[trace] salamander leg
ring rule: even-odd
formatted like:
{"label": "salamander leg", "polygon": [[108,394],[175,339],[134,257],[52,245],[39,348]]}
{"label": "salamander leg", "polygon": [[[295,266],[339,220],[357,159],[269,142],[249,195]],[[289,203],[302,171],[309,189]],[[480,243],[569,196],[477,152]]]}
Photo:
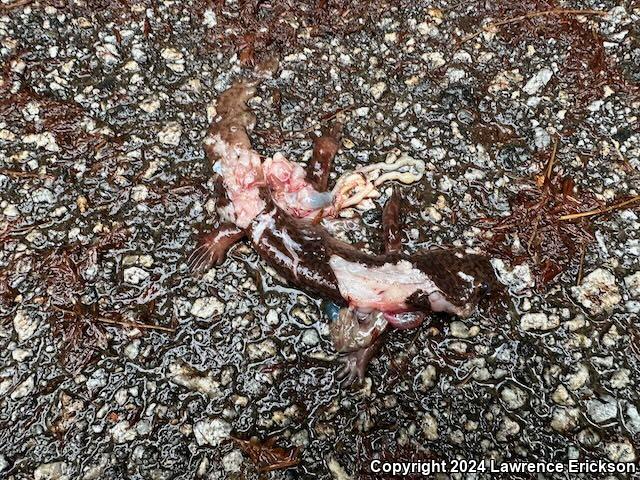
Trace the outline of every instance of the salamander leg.
{"label": "salamander leg", "polygon": [[387,201],[384,207],[382,216],[383,230],[383,235],[385,250],[386,254],[400,252],[402,244],[402,222],[400,216],[401,197],[396,188],[394,186],[392,194]]}
{"label": "salamander leg", "polygon": [[313,141],[313,152],[312,157],[307,167],[307,179],[314,187],[317,191],[322,192],[327,191],[328,187],[329,174],[332,166],[333,160],[340,147],[340,140],[342,129],[342,124],[336,122],[331,128]]}
{"label": "salamander leg", "polygon": [[349,353],[343,359],[344,365],[337,375],[338,379],[345,380],[346,384],[352,384],[357,377],[362,383],[369,362],[376,352],[381,344],[381,337],[387,326],[388,322],[384,314],[376,311],[368,313],[363,313],[351,308],[342,308],[330,326],[330,330],[335,349],[339,352]]}
{"label": "salamander leg", "polygon": [[357,378],[360,384],[363,382],[368,365],[379,349],[383,342],[382,337],[379,337],[373,344],[350,353],[343,360],[344,364],[343,368],[337,373],[337,378],[344,381],[345,385],[351,385]]}
{"label": "salamander leg", "polygon": [[225,255],[229,248],[245,236],[245,232],[241,229],[234,225],[229,223],[223,223],[222,225],[202,237],[198,243],[198,245],[189,257],[187,262],[189,267],[192,271],[201,271],[214,265],[218,265],[224,261]]}

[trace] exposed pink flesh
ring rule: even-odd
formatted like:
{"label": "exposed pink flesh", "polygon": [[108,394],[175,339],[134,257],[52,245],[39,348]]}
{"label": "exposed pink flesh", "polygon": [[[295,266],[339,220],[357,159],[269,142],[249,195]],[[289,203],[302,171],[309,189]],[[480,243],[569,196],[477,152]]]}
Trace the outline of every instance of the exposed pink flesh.
{"label": "exposed pink flesh", "polygon": [[[386,263],[380,266],[369,266],[347,260],[337,255],[333,255],[330,259],[329,263],[337,279],[340,292],[352,307],[365,312],[376,310],[386,313],[397,314],[415,310],[411,306],[406,304],[406,299],[419,289],[428,295],[431,310],[435,312],[446,312],[467,317],[469,308],[462,308],[451,304],[427,274],[417,269],[407,260],[399,260],[395,263]],[[410,328],[410,326],[403,327],[404,322],[408,325],[418,321],[418,318],[402,317],[388,319],[390,323],[396,322],[399,328]]]}
{"label": "exposed pink flesh", "polygon": [[331,206],[332,197],[330,193],[317,191],[306,179],[306,172],[300,164],[288,160],[282,154],[278,153],[263,162],[263,168],[265,179],[278,206],[297,218],[315,217],[322,209]]}
{"label": "exposed pink flesh", "polygon": [[234,145],[227,143],[217,134],[206,139],[206,143],[219,158],[219,168],[229,200],[233,206],[233,223],[242,228],[246,228],[257,214],[265,208],[265,202],[260,198],[259,189],[260,185],[264,183],[260,158],[254,150],[248,150],[243,146],[238,144]]}
{"label": "exposed pink flesh", "polygon": [[368,190],[351,197],[349,192],[361,183],[359,176],[350,175],[348,180],[344,182],[333,192],[319,192],[308,180],[304,168],[299,164],[289,160],[279,153],[261,163],[260,157],[255,151],[247,147],[246,142],[228,143],[228,138],[235,138],[230,135],[224,137],[219,134],[211,134],[204,143],[218,160],[217,168],[221,176],[231,204],[223,211],[219,212],[224,219],[235,224],[241,228],[246,228],[251,222],[266,206],[264,200],[260,198],[259,186],[267,185],[274,201],[282,209],[296,218],[312,218],[333,216],[339,209],[357,204],[366,197]]}
{"label": "exposed pink flesh", "polygon": [[306,187],[310,184],[305,180],[306,175],[304,170],[300,164],[290,161],[280,153],[276,153],[273,157],[265,160],[263,164],[266,179],[270,186],[275,191],[281,191],[288,192],[297,191]]}
{"label": "exposed pink flesh", "polygon": [[226,192],[230,201],[224,212],[224,220],[233,223],[241,228],[246,228],[251,222],[265,207],[265,202],[260,198],[259,187],[264,183],[260,155],[252,148],[248,134],[255,126],[255,117],[246,103],[255,93],[255,82],[237,82],[218,98],[217,111],[218,115],[209,130],[205,143],[205,149],[209,158],[216,163],[218,171],[221,175]]}
{"label": "exposed pink flesh", "polygon": [[388,321],[390,325],[397,329],[408,329],[415,328],[421,325],[424,321],[427,315],[423,312],[404,312],[400,313],[385,313],[384,318]]}
{"label": "exposed pink flesh", "polygon": [[337,255],[333,255],[329,262],[338,281],[340,292],[349,303],[360,310],[378,310],[384,312],[402,312],[408,309],[405,300],[418,289],[428,293],[437,291],[435,284],[422,272],[416,269],[407,260],[400,260],[396,263],[386,263],[380,266],[368,266],[347,260]]}

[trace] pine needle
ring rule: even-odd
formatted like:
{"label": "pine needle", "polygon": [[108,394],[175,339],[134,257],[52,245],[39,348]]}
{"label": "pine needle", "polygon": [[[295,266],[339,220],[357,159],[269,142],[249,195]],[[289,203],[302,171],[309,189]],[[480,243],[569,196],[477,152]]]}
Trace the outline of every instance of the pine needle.
{"label": "pine needle", "polygon": [[580,218],[598,215],[610,212],[616,210],[621,209],[626,206],[640,201],[640,195],[636,195],[636,196],[630,199],[608,206],[591,210],[589,211],[570,214],[560,216],[559,219],[564,221],[569,220],[574,220]]}
{"label": "pine needle", "polygon": [[558,145],[558,139],[557,136],[554,140],[553,148],[551,157],[550,158],[547,167],[545,175],[545,183],[548,183],[551,179],[552,174],[554,165],[555,163]]}
{"label": "pine needle", "polygon": [[484,25],[481,30],[463,38],[460,43],[465,43],[481,34],[494,28],[508,24],[514,23],[533,18],[554,15],[587,15],[606,16],[608,12],[599,10],[587,9],[552,9],[550,10],[532,12],[522,15]]}
{"label": "pine needle", "polygon": [[99,318],[98,321],[107,324],[119,326],[143,329],[156,330],[173,333],[175,332],[175,328],[167,327],[158,325],[148,324],[136,322],[122,321],[105,318]]}
{"label": "pine needle", "polygon": [[7,4],[0,3],[0,10],[10,10],[26,6],[32,3],[33,3],[34,0],[18,0],[11,3],[7,3]]}
{"label": "pine needle", "polygon": [[578,286],[581,285],[583,277],[583,271],[586,249],[583,247],[581,250],[580,264],[576,283]]}

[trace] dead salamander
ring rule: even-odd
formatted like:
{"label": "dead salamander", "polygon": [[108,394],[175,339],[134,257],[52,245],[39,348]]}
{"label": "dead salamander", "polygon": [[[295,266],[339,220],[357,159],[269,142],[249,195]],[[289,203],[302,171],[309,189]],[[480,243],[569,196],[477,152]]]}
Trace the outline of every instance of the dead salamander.
{"label": "dead salamander", "polygon": [[382,332],[389,326],[402,329],[417,327],[433,311],[466,317],[473,313],[478,303],[496,284],[494,272],[487,257],[449,249],[422,250],[408,255],[400,252],[401,224],[399,217],[399,196],[394,192],[383,212],[385,252],[377,255],[368,254],[333,237],[317,220],[319,215],[332,210],[337,195],[326,191],[326,173],[338,148],[329,142],[335,135],[316,138],[314,152],[305,178],[299,165],[280,157],[262,162],[258,153],[252,149],[248,135],[255,123],[255,117],[246,103],[255,92],[255,83],[239,82],[219,96],[215,119],[205,140],[205,150],[217,173],[217,209],[220,219],[219,227],[205,237],[190,259],[193,269],[223,261],[227,248],[246,236],[263,260],[294,286],[333,301],[342,308],[329,329],[337,351],[348,353],[342,375],[351,381],[358,377],[362,380],[368,362],[376,350]]}

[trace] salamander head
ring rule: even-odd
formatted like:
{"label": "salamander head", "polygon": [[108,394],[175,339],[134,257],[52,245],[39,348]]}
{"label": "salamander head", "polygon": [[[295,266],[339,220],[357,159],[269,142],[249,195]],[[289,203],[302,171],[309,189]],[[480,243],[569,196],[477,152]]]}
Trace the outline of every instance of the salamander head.
{"label": "salamander head", "polygon": [[340,309],[336,319],[331,322],[329,328],[334,347],[339,352],[350,352],[362,349],[368,347],[380,336],[387,326],[388,322],[385,316],[382,312],[374,311],[366,313],[348,307]]}

